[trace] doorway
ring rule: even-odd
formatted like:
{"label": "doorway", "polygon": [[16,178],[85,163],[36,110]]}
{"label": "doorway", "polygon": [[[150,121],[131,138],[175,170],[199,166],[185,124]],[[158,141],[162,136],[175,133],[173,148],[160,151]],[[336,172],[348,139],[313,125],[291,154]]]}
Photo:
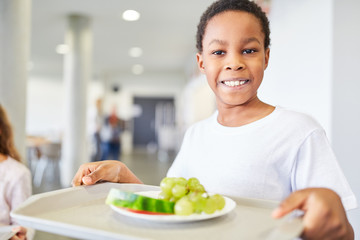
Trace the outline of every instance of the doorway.
{"label": "doorway", "polygon": [[151,146],[157,149],[158,143],[158,128],[165,125],[175,127],[175,117],[174,98],[170,97],[165,98],[141,97],[134,97],[134,103],[140,110],[139,116],[135,117],[134,120],[133,147],[147,147]]}

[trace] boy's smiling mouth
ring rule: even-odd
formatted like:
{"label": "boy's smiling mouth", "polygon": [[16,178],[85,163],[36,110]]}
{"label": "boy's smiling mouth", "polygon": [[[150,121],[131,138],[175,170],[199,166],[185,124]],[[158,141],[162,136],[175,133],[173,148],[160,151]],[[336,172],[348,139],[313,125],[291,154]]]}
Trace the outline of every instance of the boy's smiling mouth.
{"label": "boy's smiling mouth", "polygon": [[227,80],[221,81],[221,83],[227,85],[225,86],[234,87],[241,86],[249,82],[251,80],[247,79],[244,79],[246,80]]}

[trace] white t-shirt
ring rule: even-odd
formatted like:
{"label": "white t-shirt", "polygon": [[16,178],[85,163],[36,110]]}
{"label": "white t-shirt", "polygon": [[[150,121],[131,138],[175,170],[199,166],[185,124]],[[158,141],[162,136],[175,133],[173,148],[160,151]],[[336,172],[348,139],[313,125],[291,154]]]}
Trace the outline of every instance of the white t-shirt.
{"label": "white t-shirt", "polygon": [[[26,166],[19,162],[9,157],[4,161],[0,162],[0,225],[18,225],[10,216],[10,212],[15,209],[23,202],[32,195],[31,176],[29,169]],[[34,229],[28,229],[27,236],[28,239],[31,239],[34,234]]]}
{"label": "white t-shirt", "polygon": [[179,153],[168,172],[168,176],[189,178],[194,177],[198,178],[208,191],[218,193],[229,196],[272,200],[281,201],[294,191],[309,187],[326,187],[332,189],[340,195],[346,210],[357,207],[356,199],[340,168],[322,127],[309,116],[282,108],[277,107],[271,114],[259,120],[240,127],[226,127],[219,124],[217,120],[218,112],[214,113],[211,117],[195,124],[187,130]]}

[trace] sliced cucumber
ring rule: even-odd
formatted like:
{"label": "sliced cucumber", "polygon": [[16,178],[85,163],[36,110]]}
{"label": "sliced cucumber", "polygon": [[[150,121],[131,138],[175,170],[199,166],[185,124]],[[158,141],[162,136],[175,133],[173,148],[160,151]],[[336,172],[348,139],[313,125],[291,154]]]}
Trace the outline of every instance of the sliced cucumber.
{"label": "sliced cucumber", "polygon": [[174,207],[175,203],[169,201],[152,198],[144,196],[130,192],[124,191],[117,189],[112,188],[109,193],[106,200],[106,204],[113,205],[118,207],[122,207],[131,209],[136,210],[161,213],[174,214]]}

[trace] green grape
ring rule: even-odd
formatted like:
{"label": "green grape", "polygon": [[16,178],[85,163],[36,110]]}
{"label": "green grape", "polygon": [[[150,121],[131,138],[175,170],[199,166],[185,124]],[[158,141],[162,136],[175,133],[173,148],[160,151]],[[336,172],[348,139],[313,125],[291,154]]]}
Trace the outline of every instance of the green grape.
{"label": "green grape", "polygon": [[176,202],[180,199],[178,198],[173,196],[168,200],[172,202]]}
{"label": "green grape", "polygon": [[177,198],[181,198],[181,197],[185,196],[185,195],[187,192],[186,186],[182,185],[175,185],[172,189],[172,195]]}
{"label": "green grape", "polygon": [[225,206],[225,200],[221,195],[217,194],[214,195],[209,198],[213,198],[216,204],[217,210],[220,210],[224,208]]}
{"label": "green grape", "polygon": [[202,184],[198,184],[196,185],[195,185],[193,189],[190,191],[202,193],[206,192],[204,186]]}
{"label": "green grape", "polygon": [[217,209],[216,203],[215,199],[210,197],[211,198],[207,198],[205,204],[203,211],[208,214],[210,214],[214,213]]}
{"label": "green grape", "polygon": [[225,200],[220,194],[216,194],[209,196],[204,187],[197,178],[192,177],[187,180],[182,177],[166,177],[160,182],[161,191],[158,198],[164,200],[175,202],[175,214],[184,216],[196,213],[200,214],[200,213],[204,212],[207,214],[211,214],[218,210],[224,209],[225,204]]}
{"label": "green grape", "polygon": [[195,192],[192,192],[188,194],[189,199],[193,204],[194,208],[194,212],[196,213],[200,213],[204,210],[206,201],[206,199],[203,195],[203,194]]}
{"label": "green grape", "polygon": [[185,216],[190,215],[194,213],[194,208],[193,203],[186,197],[184,197],[182,198],[176,202],[174,210],[176,215],[180,215]]}
{"label": "green grape", "polygon": [[161,190],[168,195],[171,195],[172,189],[175,184],[175,178],[174,178],[167,177],[163,179],[160,183]]}
{"label": "green grape", "polygon": [[177,185],[186,186],[187,182],[187,180],[185,178],[181,177],[177,178],[175,180],[175,185]]}
{"label": "green grape", "polygon": [[158,199],[165,200],[169,201],[172,196],[170,193],[170,195],[167,193],[162,191],[162,192],[159,193],[158,198]]}
{"label": "green grape", "polygon": [[187,182],[187,184],[190,190],[194,189],[195,186],[200,184],[199,180],[198,179],[193,177],[194,178],[189,178]]}

